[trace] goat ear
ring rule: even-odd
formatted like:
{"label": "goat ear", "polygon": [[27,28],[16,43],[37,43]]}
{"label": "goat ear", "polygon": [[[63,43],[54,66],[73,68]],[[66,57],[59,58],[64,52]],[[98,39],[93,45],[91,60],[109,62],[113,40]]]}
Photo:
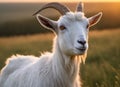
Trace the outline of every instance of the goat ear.
{"label": "goat ear", "polygon": [[39,14],[37,14],[36,17],[39,22],[42,26],[55,32],[57,32],[57,22],[47,18]]}
{"label": "goat ear", "polygon": [[89,25],[92,26],[99,22],[99,20],[100,20],[102,16],[102,12],[101,12],[97,14],[89,18],[88,17],[89,23]]}

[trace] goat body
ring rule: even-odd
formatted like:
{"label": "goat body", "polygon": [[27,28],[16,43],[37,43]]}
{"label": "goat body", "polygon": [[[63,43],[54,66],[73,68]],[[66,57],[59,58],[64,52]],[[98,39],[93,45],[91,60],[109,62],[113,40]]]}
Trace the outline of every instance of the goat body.
{"label": "goat body", "polygon": [[23,56],[17,55],[19,56],[13,56],[13,57],[8,59],[8,62],[4,69],[1,71],[0,84],[1,87],[79,87],[80,85],[78,79],[79,81],[79,70],[80,58],[76,57],[77,58],[70,58],[66,56],[61,53],[58,45],[54,45],[56,46],[55,52],[54,50],[53,53],[47,53],[43,55],[39,58],[32,56]]}
{"label": "goat body", "polygon": [[101,17],[102,13],[98,13],[98,14],[92,17],[88,18],[85,17],[83,12],[82,11],[82,4],[79,4],[77,8],[77,12],[73,13],[68,8],[61,4],[57,3],[48,3],[48,4],[44,6],[37,12],[35,14],[44,9],[50,7],[57,9],[62,15],[59,19],[58,21],[54,21],[43,16],[38,14],[36,16],[40,24],[44,27],[51,30],[55,33],[56,37],[54,39],[53,48],[53,52],[51,53],[46,53],[39,57],[29,56],[23,56],[17,55],[19,56],[14,56],[8,59],[5,67],[1,70],[0,79],[0,87],[81,87],[81,85],[79,75],[79,69],[81,60],[85,61],[86,56],[88,48],[88,37],[89,27],[97,23]]}

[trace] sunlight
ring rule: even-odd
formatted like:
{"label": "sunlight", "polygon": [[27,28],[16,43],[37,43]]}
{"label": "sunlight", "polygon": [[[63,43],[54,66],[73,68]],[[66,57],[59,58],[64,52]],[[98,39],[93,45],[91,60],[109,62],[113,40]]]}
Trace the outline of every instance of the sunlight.
{"label": "sunlight", "polygon": [[60,1],[56,0],[23,0],[25,1],[17,0],[0,0],[0,2],[81,2],[79,1],[86,2],[120,2],[120,0],[58,0]]}

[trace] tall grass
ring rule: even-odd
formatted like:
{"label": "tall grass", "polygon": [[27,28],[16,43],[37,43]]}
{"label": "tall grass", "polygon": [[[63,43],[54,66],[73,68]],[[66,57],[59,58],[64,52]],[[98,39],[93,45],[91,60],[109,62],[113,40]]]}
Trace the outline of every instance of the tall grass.
{"label": "tall grass", "polygon": [[[120,36],[119,38],[120,33],[120,29],[114,29],[110,30],[94,31],[92,31],[90,32],[89,43],[90,46],[89,47],[88,56],[86,60],[86,64],[81,64],[80,74],[81,76],[81,80],[83,84],[83,87],[120,87]],[[51,51],[52,45],[52,39],[54,35],[52,34],[44,34],[40,35],[35,35],[29,36],[31,35],[26,36],[12,37],[6,38],[8,37],[0,38],[0,69],[5,65],[4,63],[6,59],[7,58],[13,55],[18,54],[31,55],[40,56],[40,52],[49,51]]]}
{"label": "tall grass", "polygon": [[13,55],[20,54],[27,55],[31,55],[40,56],[40,52],[43,52],[48,50],[50,51],[52,47],[52,39],[53,35],[49,34],[42,34],[44,35],[40,35],[28,36],[30,35],[26,36],[13,37],[5,38],[0,38],[0,67],[1,69],[4,65],[4,63],[6,59],[7,58]]}
{"label": "tall grass", "polygon": [[81,74],[83,82],[83,87],[120,87],[120,44],[120,40],[119,33],[120,35],[120,30],[108,30],[110,31],[105,30],[103,31],[94,31],[90,33],[90,42],[89,40],[90,45],[88,53],[88,57],[85,65],[82,65],[81,70]]}

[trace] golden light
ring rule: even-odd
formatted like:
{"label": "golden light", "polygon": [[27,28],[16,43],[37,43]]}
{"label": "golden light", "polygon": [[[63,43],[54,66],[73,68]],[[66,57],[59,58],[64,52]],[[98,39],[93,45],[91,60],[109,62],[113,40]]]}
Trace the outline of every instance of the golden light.
{"label": "golden light", "polygon": [[0,2],[120,2],[120,0],[22,0],[24,1],[18,0],[0,0]]}

